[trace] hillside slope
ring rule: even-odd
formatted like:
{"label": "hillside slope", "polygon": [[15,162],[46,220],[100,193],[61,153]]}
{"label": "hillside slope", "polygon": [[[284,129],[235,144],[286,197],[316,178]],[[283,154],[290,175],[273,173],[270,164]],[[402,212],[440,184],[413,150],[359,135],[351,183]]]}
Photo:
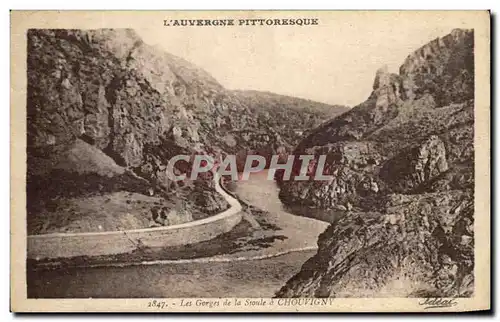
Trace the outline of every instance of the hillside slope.
{"label": "hillside slope", "polygon": [[337,220],[319,237],[317,254],[305,263],[300,273],[295,276],[278,292],[276,296],[358,297],[387,296],[394,297],[471,296],[473,292],[474,238],[473,224],[474,200],[474,35],[473,31],[455,29],[448,35],[430,42],[408,56],[397,75],[382,69],[376,75],[371,95],[365,102],[316,129],[298,145],[294,153],[327,154],[326,170],[334,179],[327,182],[282,182],[280,197],[287,205],[336,210]]}
{"label": "hillside slope", "polygon": [[[270,153],[281,147],[292,147],[298,139],[298,134],[338,113],[345,111],[344,107],[332,106],[330,112],[327,105],[288,97],[281,103],[281,96],[273,95],[270,103],[258,93],[251,94],[226,90],[207,72],[180,58],[145,44],[132,29],[67,30],[31,29],[28,33],[27,153],[28,157],[28,219],[50,217],[66,198],[85,198],[106,193],[126,191],[160,197],[177,205],[179,200],[203,211],[215,212],[228,206],[213,193],[212,181],[175,183],[168,179],[165,172],[168,159],[177,154],[212,153],[232,153],[249,150]],[[33,232],[41,232],[40,224],[29,224]],[[303,104],[306,114],[297,113]],[[312,122],[304,122],[304,115]],[[186,169],[179,167],[178,171],[182,173]],[[289,109],[288,104],[292,104],[295,109]],[[104,208],[102,212],[115,210]]]}

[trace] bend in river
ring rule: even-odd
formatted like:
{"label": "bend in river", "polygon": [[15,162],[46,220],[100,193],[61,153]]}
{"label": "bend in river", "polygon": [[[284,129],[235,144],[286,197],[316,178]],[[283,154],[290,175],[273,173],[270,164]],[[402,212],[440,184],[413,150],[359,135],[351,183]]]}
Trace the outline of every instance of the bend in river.
{"label": "bend in river", "polygon": [[71,268],[54,271],[46,270],[28,271],[28,297],[55,297],[63,298],[70,297],[82,298],[137,297],[271,297],[289,279],[300,270],[303,263],[314,254],[318,235],[324,231],[329,224],[318,220],[294,215],[285,211],[278,197],[278,188],[275,182],[266,180],[267,172],[250,175],[250,180],[237,182],[236,192],[241,199],[250,204],[268,212],[267,220],[281,228],[279,232],[287,237],[283,242],[279,242],[268,248],[250,252],[247,257],[270,256],[292,250],[307,249],[270,258],[255,260],[242,260],[227,262],[210,262],[174,263],[140,266],[88,268]]}

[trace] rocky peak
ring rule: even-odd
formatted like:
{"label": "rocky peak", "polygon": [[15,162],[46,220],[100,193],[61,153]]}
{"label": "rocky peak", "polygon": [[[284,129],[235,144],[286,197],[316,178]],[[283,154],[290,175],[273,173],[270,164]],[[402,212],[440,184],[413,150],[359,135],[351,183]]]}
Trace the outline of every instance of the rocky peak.
{"label": "rocky peak", "polygon": [[[451,33],[443,37],[437,38],[416,50],[407,57],[400,68],[400,75],[409,76],[416,73],[423,72],[430,73],[432,70],[432,63],[436,61],[445,61],[457,53],[453,51],[460,47],[469,47],[472,42],[473,44],[473,30],[467,29],[454,29]],[[443,72],[443,69],[434,69],[435,72]]]}
{"label": "rocky peak", "polygon": [[387,65],[384,65],[377,70],[376,75],[374,80],[373,89],[375,91],[383,87],[392,85],[391,78],[392,74],[389,72],[388,67]]}
{"label": "rocky peak", "polygon": [[377,70],[377,71],[373,86],[373,91],[372,96],[376,96],[376,102],[375,107],[385,110],[392,104],[396,104],[400,102],[404,98],[403,93],[403,89],[402,80],[400,76],[396,74],[390,73],[387,66],[384,66]]}
{"label": "rocky peak", "polygon": [[385,106],[392,103],[397,103],[398,99],[417,99],[431,92],[438,105],[442,106],[452,102],[474,97],[471,89],[473,75],[473,30],[454,29],[450,34],[432,41],[416,50],[405,59],[399,70],[399,74],[388,73],[387,66],[380,68],[377,72],[374,83],[372,96],[377,97],[376,107]]}

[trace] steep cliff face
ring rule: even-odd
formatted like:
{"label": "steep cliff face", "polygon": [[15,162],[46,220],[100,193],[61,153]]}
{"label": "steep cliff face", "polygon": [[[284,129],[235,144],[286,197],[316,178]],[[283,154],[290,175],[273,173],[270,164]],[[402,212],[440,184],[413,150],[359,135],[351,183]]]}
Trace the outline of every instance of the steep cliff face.
{"label": "steep cliff face", "polygon": [[[345,110],[345,108],[263,93],[237,92],[225,90],[210,74],[188,62],[144,43],[133,30],[124,29],[74,30],[28,30],[28,93],[27,104],[28,126],[28,213],[42,217],[50,212],[45,209],[46,202],[68,194],[68,185],[72,196],[125,190],[140,193],[167,193],[179,190],[182,186],[173,183],[166,176],[166,163],[175,154],[192,154],[198,152],[236,153],[240,150],[251,150],[270,153],[281,147],[293,146],[300,137],[299,133]],[[120,170],[101,176],[102,154]],[[82,185],[83,177],[94,174],[99,184]],[[80,152],[94,157],[67,159],[76,148]],[[210,194],[205,198],[194,198],[203,204],[216,197]],[[186,198],[196,189],[188,184]],[[209,209],[224,205],[210,202]],[[41,191],[41,184],[48,185],[46,191]],[[280,134],[283,128],[295,130]],[[304,108],[304,114],[299,114],[296,110]],[[204,189],[212,190],[209,182]],[[288,106],[293,101],[295,109]]]}
{"label": "steep cliff face", "polygon": [[449,34],[443,37],[434,40],[413,53],[408,57],[400,68],[400,75],[405,76],[405,85],[407,91],[406,95],[409,96],[421,97],[424,93],[431,93],[436,102],[437,106],[443,106],[469,99],[474,95],[473,90],[474,72],[473,68],[474,64],[474,44],[473,33],[468,30],[456,29]]}
{"label": "steep cliff face", "polygon": [[338,210],[337,219],[319,239],[319,252],[304,265],[302,271],[288,282],[277,295],[282,296],[330,296],[334,297],[393,296],[470,296],[473,291],[473,194],[474,152],[473,139],[474,117],[474,95],[473,30],[454,30],[451,34],[435,40],[408,56],[398,74],[391,74],[382,68],[376,75],[372,93],[367,101],[318,128],[298,145],[294,154],[327,154],[325,172],[333,175],[333,180],[326,182],[282,182],[280,196],[286,204]]}

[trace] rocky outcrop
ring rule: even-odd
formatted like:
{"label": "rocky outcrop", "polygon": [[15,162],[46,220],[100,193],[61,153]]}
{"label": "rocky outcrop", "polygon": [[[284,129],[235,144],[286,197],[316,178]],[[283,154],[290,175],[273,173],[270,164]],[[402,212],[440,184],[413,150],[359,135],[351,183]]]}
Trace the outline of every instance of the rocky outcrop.
{"label": "rocky outcrop", "polygon": [[384,68],[378,71],[370,97],[360,105],[317,128],[296,147],[295,154],[327,155],[325,172],[334,176],[330,181],[281,182],[280,198],[287,204],[337,210],[340,219],[329,227],[320,238],[318,253],[304,265],[301,272],[294,277],[278,292],[277,296],[365,297],[370,296],[470,296],[473,291],[473,204],[474,148],[473,144],[474,102],[473,30],[454,30],[451,34],[435,40],[408,56],[398,74],[391,74]]}
{"label": "rocky outcrop", "polygon": [[454,191],[449,193],[410,195],[390,195],[382,212],[353,212],[333,224],[319,237],[317,254],[306,262],[299,273],[295,276],[277,293],[278,297],[450,297],[472,296],[473,291],[473,265],[474,261],[473,222],[473,201],[468,192]]}
{"label": "rocky outcrop", "polygon": [[401,154],[385,163],[380,171],[380,177],[390,186],[393,191],[408,191],[415,189],[437,177],[448,170],[448,162],[447,162],[445,145],[441,139],[436,135],[432,135],[418,146],[414,147],[411,151]]}

